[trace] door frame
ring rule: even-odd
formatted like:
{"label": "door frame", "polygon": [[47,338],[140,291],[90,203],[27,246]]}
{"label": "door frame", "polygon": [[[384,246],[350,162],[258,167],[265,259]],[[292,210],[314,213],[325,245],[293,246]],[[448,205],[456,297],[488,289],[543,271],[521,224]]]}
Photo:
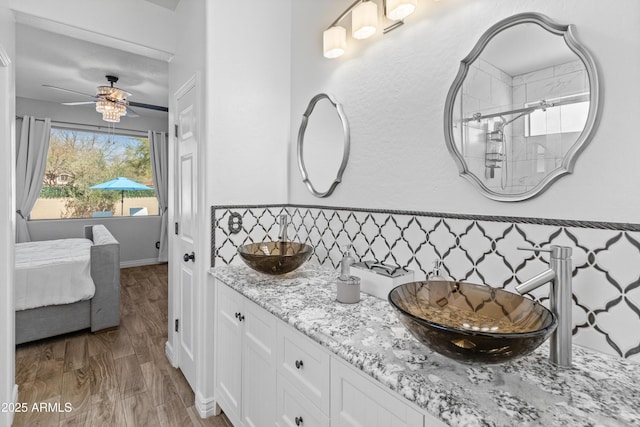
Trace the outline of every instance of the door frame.
{"label": "door frame", "polygon": [[[11,53],[0,43],[0,96],[0,136],[6,143],[2,147],[2,166],[0,192],[0,197],[11,202],[3,204],[0,213],[0,278],[6,284],[0,294],[0,316],[2,320],[0,339],[0,402],[11,403],[17,403],[18,395],[18,387],[15,383],[15,322],[14,299],[14,263],[15,229],[15,101],[15,67]],[[13,420],[13,411],[2,412],[0,414],[0,425],[10,425]],[[0,21],[4,24],[11,24],[8,30],[11,34],[9,42],[13,43],[14,27],[12,22]]]}
{"label": "door frame", "polygon": [[172,365],[177,368],[180,366],[178,347],[180,338],[174,331],[174,319],[181,306],[179,290],[177,286],[179,270],[176,266],[181,260],[174,231],[177,185],[177,166],[178,146],[174,126],[177,122],[177,100],[192,88],[196,87],[196,100],[195,98],[198,137],[197,142],[197,161],[198,175],[196,227],[200,232],[200,237],[194,246],[198,262],[194,270],[194,296],[196,300],[194,318],[194,341],[196,366],[195,405],[199,415],[204,418],[218,414],[214,391],[215,387],[214,378],[214,309],[215,305],[213,277],[207,274],[210,264],[211,249],[209,236],[211,232],[210,225],[210,210],[207,204],[206,192],[207,172],[206,166],[207,150],[206,140],[208,127],[205,120],[206,114],[203,96],[205,92],[201,72],[197,71],[175,91],[170,100],[169,117],[170,141],[169,159],[170,171],[168,204],[171,208],[168,215],[169,231],[169,261],[168,339],[165,348],[166,355]]}
{"label": "door frame", "polygon": [[[176,219],[175,214],[179,200],[176,196],[178,189],[178,181],[176,177],[178,172],[178,137],[175,131],[177,124],[178,117],[176,116],[178,99],[185,95],[191,88],[198,88],[198,75],[194,74],[178,88],[171,98],[169,112],[169,169],[173,172],[169,175],[168,186],[168,206],[172,207],[168,211],[168,232],[169,236],[168,255],[169,262],[168,267],[169,272],[168,277],[168,338],[165,349],[166,354],[173,367],[180,368],[180,354],[177,350],[179,343],[179,338],[174,329],[174,320],[180,311],[181,303],[181,297],[177,285],[179,281],[179,269],[175,265],[180,262],[179,253],[174,226]],[[198,117],[198,127],[200,127],[199,95],[196,90],[196,113]],[[198,269],[194,269],[194,282],[199,285]],[[196,213],[197,223],[201,215]],[[198,138],[200,135],[200,129],[198,129]],[[200,153],[198,152],[198,166]],[[200,145],[198,139],[198,150]]]}

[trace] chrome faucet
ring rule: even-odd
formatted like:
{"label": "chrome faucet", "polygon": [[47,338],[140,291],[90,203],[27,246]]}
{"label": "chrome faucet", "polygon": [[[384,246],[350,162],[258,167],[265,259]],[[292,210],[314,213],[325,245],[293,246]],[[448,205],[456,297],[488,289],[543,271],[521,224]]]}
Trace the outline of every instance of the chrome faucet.
{"label": "chrome faucet", "polygon": [[283,214],[279,216],[279,231],[278,238],[279,242],[284,242],[288,241],[287,229],[288,225],[288,216],[285,214]]}
{"label": "chrome faucet", "polygon": [[551,288],[549,293],[550,301],[550,309],[557,318],[557,327],[551,336],[550,345],[550,362],[559,367],[571,367],[572,359],[572,263],[571,258],[572,248],[563,246],[551,245],[550,249],[524,248],[517,249],[538,252],[550,252],[550,268],[517,286],[516,290],[521,294],[527,293],[541,286],[547,282],[551,282]]}

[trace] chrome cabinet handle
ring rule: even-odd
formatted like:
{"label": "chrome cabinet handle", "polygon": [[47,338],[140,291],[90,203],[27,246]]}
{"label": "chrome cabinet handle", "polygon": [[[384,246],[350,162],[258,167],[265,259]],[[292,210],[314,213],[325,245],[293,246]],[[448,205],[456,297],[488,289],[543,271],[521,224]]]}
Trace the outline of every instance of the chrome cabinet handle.
{"label": "chrome cabinet handle", "polygon": [[187,262],[190,260],[193,262],[195,262],[195,254],[194,252],[190,252],[192,253],[190,254],[185,253],[183,257],[183,259],[186,263]]}
{"label": "chrome cabinet handle", "polygon": [[303,423],[303,418],[301,417],[295,417],[295,422],[296,426],[301,426]]}
{"label": "chrome cabinet handle", "polygon": [[304,365],[303,366],[303,361],[301,360],[296,360],[295,363],[295,365],[297,369],[301,369]]}

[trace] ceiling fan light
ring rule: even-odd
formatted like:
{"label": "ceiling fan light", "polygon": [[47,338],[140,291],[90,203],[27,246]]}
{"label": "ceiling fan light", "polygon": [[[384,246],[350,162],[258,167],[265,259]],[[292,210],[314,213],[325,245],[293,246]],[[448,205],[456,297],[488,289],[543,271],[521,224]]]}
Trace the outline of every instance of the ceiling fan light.
{"label": "ceiling fan light", "polygon": [[386,7],[386,14],[389,19],[394,20],[402,20],[414,12],[417,5],[417,0],[387,0]]}
{"label": "ceiling fan light", "polygon": [[352,12],[352,36],[357,39],[366,39],[376,33],[378,22],[378,15],[377,4],[372,1],[364,1],[354,8]]}
{"label": "ceiling fan light", "polygon": [[107,107],[107,106],[109,103],[108,101],[104,99],[101,99],[96,102],[96,111],[100,113],[104,112]]}
{"label": "ceiling fan light", "polygon": [[110,110],[106,110],[102,113],[102,117],[104,121],[109,122],[116,123],[120,122],[120,116],[119,112],[115,110],[109,109]]}

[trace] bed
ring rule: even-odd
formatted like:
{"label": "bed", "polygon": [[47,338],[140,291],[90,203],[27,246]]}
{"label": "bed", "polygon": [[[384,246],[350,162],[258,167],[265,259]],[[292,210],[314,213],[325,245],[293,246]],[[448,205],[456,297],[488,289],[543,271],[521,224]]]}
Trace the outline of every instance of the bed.
{"label": "bed", "polygon": [[19,344],[71,332],[90,328],[92,332],[119,326],[120,280],[120,259],[119,244],[103,224],[84,227],[84,239],[67,239],[22,243],[16,244],[15,301],[16,305],[15,322],[15,343]]}

